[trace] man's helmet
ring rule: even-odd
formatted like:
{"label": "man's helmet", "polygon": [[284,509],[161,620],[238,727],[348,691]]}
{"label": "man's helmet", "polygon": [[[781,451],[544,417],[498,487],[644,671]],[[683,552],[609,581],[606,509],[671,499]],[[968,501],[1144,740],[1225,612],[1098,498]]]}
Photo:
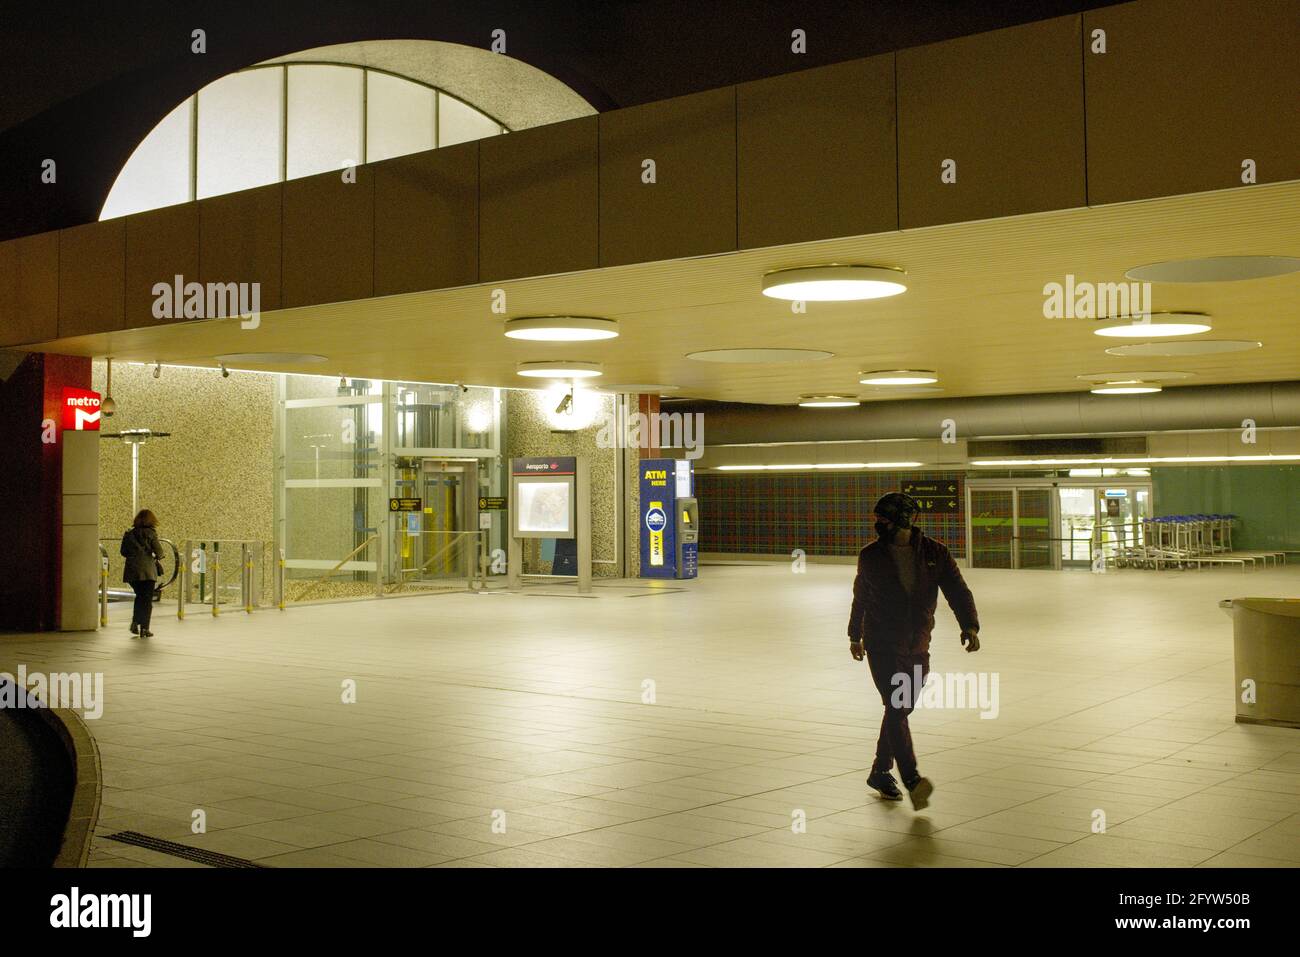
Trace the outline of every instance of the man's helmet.
{"label": "man's helmet", "polygon": [[920,511],[919,505],[913,497],[901,492],[891,492],[882,497],[873,508],[873,512],[879,517],[889,521],[899,528],[912,528],[912,519],[915,514]]}

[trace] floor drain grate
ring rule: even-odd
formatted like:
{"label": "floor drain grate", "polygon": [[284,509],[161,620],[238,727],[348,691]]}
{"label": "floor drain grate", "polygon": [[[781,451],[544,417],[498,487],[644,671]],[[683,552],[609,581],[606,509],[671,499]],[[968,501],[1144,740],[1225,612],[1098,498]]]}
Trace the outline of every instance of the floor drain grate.
{"label": "floor drain grate", "polygon": [[220,853],[192,847],[167,840],[152,837],[133,831],[124,831],[105,836],[107,839],[144,848],[213,867],[238,868],[262,868],[263,866],[248,860]]}

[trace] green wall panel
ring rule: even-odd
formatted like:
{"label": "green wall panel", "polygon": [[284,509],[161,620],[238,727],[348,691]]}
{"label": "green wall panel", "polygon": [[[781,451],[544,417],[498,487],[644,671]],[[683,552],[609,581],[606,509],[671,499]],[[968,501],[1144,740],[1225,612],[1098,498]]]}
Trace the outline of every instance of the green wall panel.
{"label": "green wall panel", "polygon": [[1268,548],[1300,551],[1300,466],[1225,466],[1221,467],[1174,467],[1152,469],[1152,478],[1158,515],[1204,513],[1235,514],[1238,518],[1233,534],[1234,548]]}

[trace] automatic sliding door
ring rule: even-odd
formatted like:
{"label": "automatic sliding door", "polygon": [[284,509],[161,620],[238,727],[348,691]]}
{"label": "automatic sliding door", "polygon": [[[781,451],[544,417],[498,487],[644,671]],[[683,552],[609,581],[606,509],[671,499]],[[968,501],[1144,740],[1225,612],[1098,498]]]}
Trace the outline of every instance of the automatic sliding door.
{"label": "automatic sliding door", "polygon": [[1035,488],[1016,488],[1016,535],[1015,539],[1017,558],[1016,568],[1050,569],[1054,566],[1052,552],[1050,521],[1051,511],[1051,489]]}
{"label": "automatic sliding door", "polygon": [[1003,489],[970,488],[970,544],[971,564],[972,568],[1013,568],[1014,491],[1009,488]]}

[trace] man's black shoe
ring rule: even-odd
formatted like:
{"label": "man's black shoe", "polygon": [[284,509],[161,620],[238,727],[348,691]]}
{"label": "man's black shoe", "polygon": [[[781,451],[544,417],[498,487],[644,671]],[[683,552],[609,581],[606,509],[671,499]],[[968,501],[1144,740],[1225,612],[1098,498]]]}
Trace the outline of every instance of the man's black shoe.
{"label": "man's black shoe", "polygon": [[901,801],[903,796],[891,774],[887,771],[873,771],[867,779],[867,785],[877,791],[884,800]]}

